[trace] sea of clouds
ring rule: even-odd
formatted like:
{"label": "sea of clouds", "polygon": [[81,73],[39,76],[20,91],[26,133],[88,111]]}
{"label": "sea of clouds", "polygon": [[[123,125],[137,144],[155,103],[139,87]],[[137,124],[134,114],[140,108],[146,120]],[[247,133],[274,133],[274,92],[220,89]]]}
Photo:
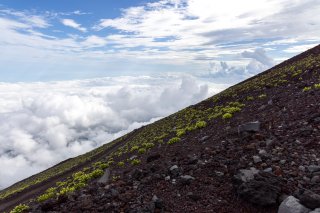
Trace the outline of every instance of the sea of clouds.
{"label": "sea of clouds", "polygon": [[227,87],[227,84],[214,84],[189,76],[171,75],[154,77],[147,76],[131,77],[113,77],[85,80],[50,82],[20,83],[0,83],[0,190],[18,181],[43,170],[65,159],[87,152],[120,136],[132,130],[157,120],[187,106],[198,102]]}

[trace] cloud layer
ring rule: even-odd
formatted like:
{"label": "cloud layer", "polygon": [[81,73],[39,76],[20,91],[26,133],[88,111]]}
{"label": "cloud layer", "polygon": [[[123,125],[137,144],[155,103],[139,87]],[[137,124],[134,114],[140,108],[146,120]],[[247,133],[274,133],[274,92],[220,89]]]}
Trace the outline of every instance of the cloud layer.
{"label": "cloud layer", "polygon": [[226,87],[225,85],[206,84],[195,78],[172,75],[171,76],[153,77],[146,76],[136,77],[123,77],[73,81],[41,83],[18,83],[12,84],[0,83],[0,167],[1,175],[0,184],[2,188],[44,169],[67,158],[81,154],[112,140],[132,130],[176,111],[188,105],[193,104]]}

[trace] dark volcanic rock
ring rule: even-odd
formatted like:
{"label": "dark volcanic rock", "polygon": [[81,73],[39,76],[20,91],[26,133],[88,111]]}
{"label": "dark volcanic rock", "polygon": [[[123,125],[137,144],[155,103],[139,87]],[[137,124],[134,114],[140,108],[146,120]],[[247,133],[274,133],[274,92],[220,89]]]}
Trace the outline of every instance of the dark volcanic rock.
{"label": "dark volcanic rock", "polygon": [[281,183],[280,178],[279,178],[272,174],[265,172],[260,172],[259,174],[255,175],[255,177],[246,181],[243,181],[240,185],[238,181],[237,192],[244,200],[246,200],[254,204],[256,204],[262,206],[267,206],[276,204],[281,191]]}
{"label": "dark volcanic rock", "polygon": [[311,210],[307,208],[301,204],[300,203],[298,199],[292,196],[289,196],[283,201],[279,207],[278,213],[309,213],[310,211]]}
{"label": "dark volcanic rock", "polygon": [[98,180],[98,183],[102,184],[106,184],[109,180],[110,176],[110,169],[107,168],[104,173],[102,177]]}
{"label": "dark volcanic rock", "polygon": [[251,122],[238,126],[238,131],[239,133],[246,132],[259,132],[260,130],[260,122],[258,121],[254,121],[256,122]]}
{"label": "dark volcanic rock", "polygon": [[154,153],[156,154],[149,155],[147,158],[147,163],[154,161],[160,158],[162,156],[158,153]]}
{"label": "dark volcanic rock", "polygon": [[299,196],[300,200],[301,204],[302,204],[308,208],[312,209],[319,208],[320,208],[320,195],[313,192],[309,190],[305,190],[302,195]]}

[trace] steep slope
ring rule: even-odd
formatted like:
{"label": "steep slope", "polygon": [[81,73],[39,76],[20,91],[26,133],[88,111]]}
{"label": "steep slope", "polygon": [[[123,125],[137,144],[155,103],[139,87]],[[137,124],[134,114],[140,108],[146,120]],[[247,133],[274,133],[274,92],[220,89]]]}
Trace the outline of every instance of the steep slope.
{"label": "steep slope", "polygon": [[[286,195],[294,195],[300,198],[298,189],[308,189],[320,194],[320,156],[320,45],[310,50],[280,64],[275,67],[230,88],[198,104],[185,109],[150,125],[141,128],[111,143],[80,157],[71,159],[0,192],[0,211],[8,210],[20,203],[27,203],[31,212],[55,211],[62,212],[276,212],[280,203]],[[105,175],[110,174],[101,184],[96,181],[104,172],[107,167]],[[255,172],[256,176],[248,177]]]}

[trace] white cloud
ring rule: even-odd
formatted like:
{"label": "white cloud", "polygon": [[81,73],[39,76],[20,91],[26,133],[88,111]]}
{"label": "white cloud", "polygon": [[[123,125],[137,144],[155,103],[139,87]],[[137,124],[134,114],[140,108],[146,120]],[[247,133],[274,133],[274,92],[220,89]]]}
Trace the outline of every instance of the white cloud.
{"label": "white cloud", "polygon": [[165,116],[191,104],[193,104],[226,87],[226,85],[205,84],[200,80],[189,76],[172,75],[156,77],[143,76],[137,77],[120,77],[73,81],[41,83],[0,83],[0,169],[1,173],[0,186],[4,187],[44,169],[67,158],[81,154],[122,135],[129,131]]}
{"label": "white cloud", "polygon": [[265,49],[256,49],[253,51],[245,51],[239,54],[242,57],[250,59],[250,61],[246,64],[242,65],[230,63],[223,61],[211,61],[209,64],[209,70],[207,73],[203,72],[199,75],[210,77],[220,82],[228,82],[233,84],[255,75],[262,71],[266,70],[270,68],[275,65],[275,61],[267,55]]}
{"label": "white cloud", "polygon": [[317,45],[319,43],[313,43],[315,44],[299,45],[292,46],[284,50],[284,52],[291,53],[299,53],[307,50]]}
{"label": "white cloud", "polygon": [[79,25],[78,23],[71,19],[62,19],[61,22],[63,24],[66,26],[76,29],[82,32],[87,32],[87,29],[83,27],[82,28],[80,23]]}
{"label": "white cloud", "polygon": [[[55,68],[61,72],[70,72],[71,69],[89,73],[88,70],[100,70],[100,76],[107,71],[114,74],[121,69],[131,68],[135,71],[145,70],[150,71],[176,71],[191,70],[195,72],[203,72],[202,68],[208,69],[208,62],[213,61],[226,61],[230,67],[242,68],[252,61],[240,54],[245,51],[252,51],[259,47],[263,47],[278,63],[281,58],[287,58],[306,48],[292,49],[292,46],[308,45],[308,47],[320,41],[319,14],[320,5],[314,0],[297,0],[293,1],[285,0],[263,0],[259,1],[247,0],[236,2],[229,0],[224,1],[210,0],[161,0],[151,3],[143,4],[137,7],[124,8],[121,15],[115,18],[101,19],[92,27],[85,28],[72,19],[62,19],[69,14],[83,14],[84,12],[75,11],[67,14],[53,14],[49,13],[44,15],[32,14],[32,12],[7,10],[0,13],[12,15],[0,17],[0,44],[2,50],[0,54],[0,66],[11,68],[17,72],[38,72],[44,76],[56,71],[47,71]],[[68,26],[89,34],[85,36],[74,33],[60,37],[56,35],[63,33],[57,29],[55,18]],[[49,29],[44,32],[39,28],[49,26],[56,33],[51,34]],[[251,66],[260,70],[261,66],[252,62]],[[113,31],[103,30],[105,28],[113,28]],[[287,55],[282,56],[284,48]],[[101,30],[97,34],[96,30]],[[123,64],[128,64],[124,68]],[[19,18],[10,17],[15,16]]]}

